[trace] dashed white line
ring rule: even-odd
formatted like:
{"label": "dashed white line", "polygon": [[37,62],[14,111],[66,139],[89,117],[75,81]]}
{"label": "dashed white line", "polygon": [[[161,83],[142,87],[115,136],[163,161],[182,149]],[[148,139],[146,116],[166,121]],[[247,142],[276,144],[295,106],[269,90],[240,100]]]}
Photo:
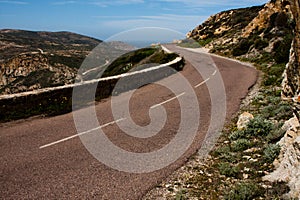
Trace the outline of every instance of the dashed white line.
{"label": "dashed white line", "polygon": [[119,122],[124,120],[127,118],[122,118],[117,120],[116,120],[100,126],[93,129],[91,129],[87,131],[73,135],[69,137],[53,142],[39,147],[39,149],[42,149],[55,145],[69,140],[91,132],[108,126]]}
{"label": "dashed white line", "polygon": [[195,88],[197,88],[204,84],[211,79],[209,78],[207,78],[207,79],[195,86]]}
{"label": "dashed white line", "polygon": [[176,99],[179,98],[179,97],[184,95],[186,93],[184,92],[178,95],[163,102],[152,106],[150,109],[153,109],[167,103]]}
{"label": "dashed white line", "polygon": [[[90,130],[80,133],[77,134],[60,140],[44,145],[39,147],[39,149],[42,149],[55,145],[69,140],[91,132],[108,126],[119,122],[124,120],[127,118],[120,118],[120,119],[108,123]],[[180,94],[163,102],[152,106],[150,109],[152,109],[156,108],[160,106],[176,99],[184,95],[186,93],[184,92]],[[209,78],[207,78],[207,79],[195,86],[194,88],[197,88],[204,84],[211,79]],[[216,69],[212,75],[213,76],[215,76],[217,72],[217,70]]]}
{"label": "dashed white line", "polygon": [[215,76],[217,72],[217,71],[216,69],[212,75],[213,76]]}

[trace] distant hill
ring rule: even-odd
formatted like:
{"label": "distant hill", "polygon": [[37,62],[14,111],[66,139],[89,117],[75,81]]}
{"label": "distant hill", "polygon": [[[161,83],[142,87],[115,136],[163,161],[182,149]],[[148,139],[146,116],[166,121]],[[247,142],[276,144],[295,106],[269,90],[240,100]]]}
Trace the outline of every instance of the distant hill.
{"label": "distant hill", "polygon": [[[53,87],[75,83],[75,80],[84,81],[124,73],[130,70],[139,70],[142,68],[153,66],[149,63],[165,63],[174,59],[178,55],[172,54],[165,54],[163,50],[157,47],[153,48],[136,49],[135,47],[119,41],[104,42],[90,37],[68,32],[39,32],[19,30],[0,30],[0,95],[17,93],[49,87]],[[83,60],[86,63],[82,66]]]}
{"label": "distant hill", "polygon": [[65,53],[74,54],[74,51],[78,51],[85,54],[90,51],[95,47],[102,41],[100,40],[85,36],[69,32],[39,32],[20,30],[16,30],[4,29],[0,31],[0,62],[6,60],[15,56],[21,53],[36,52],[41,51],[49,53],[57,53],[57,51],[65,51]]}
{"label": "distant hill", "polygon": [[78,69],[83,61],[92,49],[94,49],[102,41],[97,39],[69,32],[39,32],[20,30],[15,30],[5,29],[0,31],[0,94],[8,94],[15,93],[47,87],[51,87],[73,83],[75,79]]}

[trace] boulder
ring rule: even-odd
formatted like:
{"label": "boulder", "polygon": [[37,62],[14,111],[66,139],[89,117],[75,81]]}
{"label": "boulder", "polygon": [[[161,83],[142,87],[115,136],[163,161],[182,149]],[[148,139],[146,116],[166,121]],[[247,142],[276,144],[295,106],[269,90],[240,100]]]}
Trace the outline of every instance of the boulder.
{"label": "boulder", "polygon": [[245,113],[242,113],[239,117],[237,124],[237,128],[240,130],[244,129],[244,127],[245,129],[250,120],[254,118],[254,117],[251,113],[247,112],[243,112]]}
{"label": "boulder", "polygon": [[297,131],[297,130],[300,126],[298,119],[295,115],[294,117],[285,122],[283,126],[282,127],[283,130],[291,130],[295,132]]}

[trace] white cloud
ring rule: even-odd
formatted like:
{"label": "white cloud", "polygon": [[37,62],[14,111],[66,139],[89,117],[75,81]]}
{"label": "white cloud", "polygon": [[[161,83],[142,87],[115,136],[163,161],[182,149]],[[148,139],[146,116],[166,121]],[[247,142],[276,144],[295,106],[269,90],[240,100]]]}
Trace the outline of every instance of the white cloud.
{"label": "white cloud", "polygon": [[242,7],[252,5],[260,5],[268,2],[268,0],[219,0],[215,1],[201,0],[156,0],[159,2],[175,3],[182,4],[186,7],[196,8],[215,7],[225,6],[230,7]]}
{"label": "white cloud", "polygon": [[162,15],[144,16],[136,16],[131,18],[119,16],[112,17],[111,20],[106,20],[102,22],[101,21],[101,26],[105,27],[109,29],[116,29],[116,26],[119,30],[116,31],[119,31],[129,30],[131,29],[141,27],[156,27],[167,28],[182,32],[183,32],[184,35],[188,31],[192,29],[198,24],[199,24],[209,17],[207,16],[185,15],[163,14]]}
{"label": "white cloud", "polygon": [[23,5],[24,5],[28,4],[28,2],[22,1],[0,1],[0,3],[10,4]]}
{"label": "white cloud", "polygon": [[59,5],[76,4],[80,4],[84,5],[86,4],[93,5],[101,7],[116,6],[126,5],[133,4],[139,4],[144,3],[144,0],[100,0],[102,1],[98,0],[82,1],[66,0],[65,1],[61,1],[53,2],[52,5]]}
{"label": "white cloud", "polygon": [[96,5],[101,7],[114,6],[126,5],[135,4],[139,4],[144,3],[144,0],[105,0],[101,1],[93,1],[89,2],[89,4]]}
{"label": "white cloud", "polygon": [[57,2],[54,2],[51,4],[56,5],[61,5],[74,4],[78,2],[75,1],[61,1]]}

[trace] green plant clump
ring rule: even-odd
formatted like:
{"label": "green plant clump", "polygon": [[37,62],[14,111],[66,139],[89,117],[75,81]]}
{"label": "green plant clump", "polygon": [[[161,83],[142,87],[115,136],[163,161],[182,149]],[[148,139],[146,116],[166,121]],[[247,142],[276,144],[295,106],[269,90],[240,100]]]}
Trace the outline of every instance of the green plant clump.
{"label": "green plant clump", "polygon": [[250,47],[253,43],[253,41],[251,41],[248,39],[242,39],[237,46],[237,47],[234,48],[232,52],[232,55],[235,56],[239,56],[243,55],[248,52],[248,51]]}
{"label": "green plant clump", "polygon": [[274,56],[274,60],[275,58],[276,63],[287,63],[289,60],[289,54],[293,37],[293,35],[291,34],[289,34],[284,37],[283,41],[280,41],[274,44],[274,48],[273,48],[275,51]]}
{"label": "green plant clump", "polygon": [[265,136],[269,134],[272,130],[273,128],[273,124],[269,121],[261,117],[255,117],[254,119],[250,120],[250,122],[248,124],[246,130],[245,128],[246,135],[261,136]]}
{"label": "green plant clump", "polygon": [[242,139],[244,138],[240,139],[239,139],[233,142],[232,145],[232,150],[236,152],[245,150],[252,147],[253,145],[253,144],[250,140],[246,139]]}
{"label": "green plant clump", "polygon": [[239,167],[237,166],[232,166],[228,163],[227,162],[223,162],[221,163],[220,163],[218,167],[219,167],[219,170],[221,175],[225,175],[227,177],[237,177],[240,171]]}
{"label": "green plant clump", "polygon": [[264,191],[262,187],[252,182],[246,183],[248,182],[243,182],[245,183],[239,183],[235,185],[235,186],[225,197],[226,200],[251,200],[257,197],[259,197],[263,195],[264,193]]}
{"label": "green plant clump", "polygon": [[281,63],[283,64],[276,64],[272,65],[269,69],[263,71],[265,71],[263,86],[270,86],[274,85],[276,86],[280,86],[282,82],[282,75],[285,69],[285,63]]}
{"label": "green plant clump", "polygon": [[264,154],[263,157],[264,155],[264,160],[269,163],[272,163],[275,159],[276,158],[277,158],[280,152],[280,146],[277,144],[268,144],[264,150]]}
{"label": "green plant clump", "polygon": [[198,41],[200,45],[200,46],[204,46],[208,44],[213,41],[213,38],[206,38],[208,39],[203,39]]}

